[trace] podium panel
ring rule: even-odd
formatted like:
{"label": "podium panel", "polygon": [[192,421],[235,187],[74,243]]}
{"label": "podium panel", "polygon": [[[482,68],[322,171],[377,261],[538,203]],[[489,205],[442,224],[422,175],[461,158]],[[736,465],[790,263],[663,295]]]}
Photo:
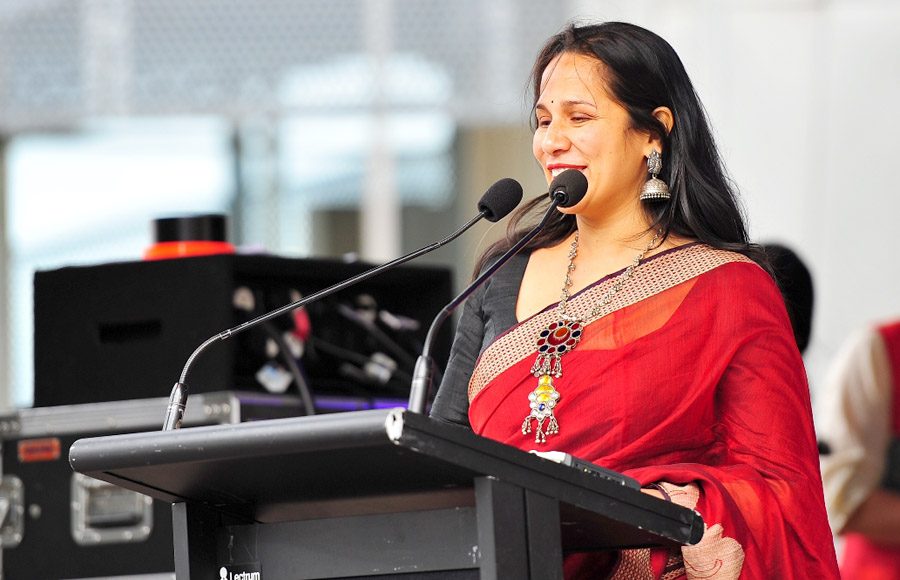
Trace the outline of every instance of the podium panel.
{"label": "podium panel", "polygon": [[483,579],[561,578],[562,554],[569,552],[697,543],[702,535],[704,523],[697,512],[654,498],[612,479],[558,464],[400,408],[94,438],[78,440],[70,449],[70,463],[75,471],[173,503],[177,579],[215,578],[223,567],[247,564],[261,571],[260,579],[337,578],[473,570]]}

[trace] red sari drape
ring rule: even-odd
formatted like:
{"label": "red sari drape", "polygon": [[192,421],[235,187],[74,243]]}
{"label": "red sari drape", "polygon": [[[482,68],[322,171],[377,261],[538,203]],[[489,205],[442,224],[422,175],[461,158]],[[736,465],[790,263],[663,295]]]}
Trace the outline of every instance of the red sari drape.
{"label": "red sari drape", "polygon": [[[643,484],[664,482],[672,500],[699,510],[708,528],[700,545],[683,548],[683,569],[679,570],[678,554],[634,550],[601,564],[602,556],[578,555],[566,559],[567,578],[725,578],[791,580],[838,577],[831,534],[826,521],[807,381],[781,296],[769,275],[745,257],[696,244],[662,253],[644,262],[594,321],[587,325],[579,345],[561,358],[562,376],[553,380],[560,395],[555,411],[560,433],[548,435],[546,443],[536,443],[534,434],[524,435],[521,427],[530,410],[528,396],[539,380],[531,374],[537,334],[558,316],[553,306],[512,328],[482,352],[469,385],[470,421],[475,433],[527,450],[561,450],[638,479]],[[568,313],[585,316],[618,278],[616,273],[570,298]]]}

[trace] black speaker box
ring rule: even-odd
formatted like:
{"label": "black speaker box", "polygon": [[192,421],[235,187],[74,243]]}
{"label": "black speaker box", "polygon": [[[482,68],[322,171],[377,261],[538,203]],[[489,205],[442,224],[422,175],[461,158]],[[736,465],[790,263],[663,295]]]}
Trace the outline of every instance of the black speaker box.
{"label": "black speaker box", "polygon": [[[36,272],[34,279],[34,407],[166,396],[178,379],[188,358],[203,341],[260,314],[290,303],[300,294],[309,295],[372,268],[369,264],[320,259],[295,259],[270,256],[225,254],[219,255],[62,268]],[[408,397],[410,374],[432,318],[453,298],[451,270],[443,267],[399,266],[307,306],[309,332],[300,361],[301,372],[315,396],[345,398]],[[272,331],[290,332],[296,324],[295,313],[287,313],[264,325],[212,344],[193,362],[187,382],[191,393],[230,390],[264,390],[255,376],[262,366],[278,358],[271,355]],[[445,323],[435,343],[435,358],[439,368],[445,365],[452,334]],[[251,296],[252,309],[234,306],[238,288],[244,297]],[[382,372],[368,373],[369,367],[377,367]]]}

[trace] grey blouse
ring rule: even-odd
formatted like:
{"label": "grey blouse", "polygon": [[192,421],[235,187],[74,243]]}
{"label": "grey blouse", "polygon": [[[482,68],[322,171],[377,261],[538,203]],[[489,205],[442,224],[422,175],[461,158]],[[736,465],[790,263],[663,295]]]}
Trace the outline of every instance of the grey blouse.
{"label": "grey blouse", "polygon": [[518,323],[515,312],[520,286],[530,254],[520,253],[515,256],[469,297],[464,303],[445,372],[430,412],[431,416],[445,421],[469,427],[468,412],[468,384],[479,356],[495,339]]}

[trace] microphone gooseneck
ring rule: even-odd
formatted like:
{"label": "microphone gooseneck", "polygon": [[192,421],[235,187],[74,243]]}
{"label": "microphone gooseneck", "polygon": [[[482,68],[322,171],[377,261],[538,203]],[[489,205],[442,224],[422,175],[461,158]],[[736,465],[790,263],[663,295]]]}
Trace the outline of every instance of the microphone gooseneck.
{"label": "microphone gooseneck", "polygon": [[[522,186],[511,178],[504,178],[492,185],[483,195],[478,204],[479,213],[467,223],[445,238],[406,255],[368,270],[313,294],[264,314],[210,337],[196,348],[186,361],[179,380],[172,389],[162,430],[179,429],[183,420],[188,394],[187,378],[194,362],[201,353],[214,343],[225,340],[246,330],[344,289],[441,247],[455,239],[483,218],[496,221],[506,216],[522,199]],[[309,407],[306,414],[312,414],[315,410]]]}
{"label": "microphone gooseneck", "polygon": [[514,256],[535,236],[542,230],[558,207],[570,207],[582,200],[587,191],[588,183],[584,175],[576,170],[567,170],[555,178],[551,183],[549,190],[551,204],[540,222],[513,246],[508,250],[455,298],[439,312],[431,324],[424,342],[422,351],[415,364],[408,405],[410,411],[420,414],[425,413],[434,375],[434,361],[431,355],[434,339],[439,328],[455,309]]}

